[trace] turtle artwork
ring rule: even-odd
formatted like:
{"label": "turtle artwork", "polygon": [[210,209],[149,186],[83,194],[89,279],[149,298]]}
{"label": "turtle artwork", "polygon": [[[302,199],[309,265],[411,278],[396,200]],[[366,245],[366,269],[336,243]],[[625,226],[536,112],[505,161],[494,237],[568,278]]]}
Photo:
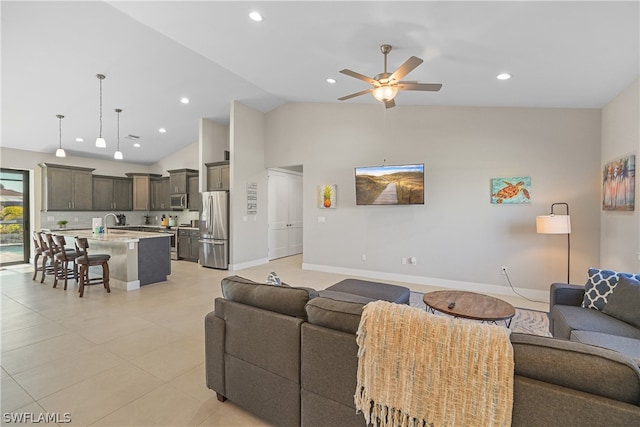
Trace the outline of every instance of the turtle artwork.
{"label": "turtle artwork", "polygon": [[492,203],[499,204],[510,204],[529,203],[530,199],[530,177],[517,177],[515,178],[500,178],[492,179]]}

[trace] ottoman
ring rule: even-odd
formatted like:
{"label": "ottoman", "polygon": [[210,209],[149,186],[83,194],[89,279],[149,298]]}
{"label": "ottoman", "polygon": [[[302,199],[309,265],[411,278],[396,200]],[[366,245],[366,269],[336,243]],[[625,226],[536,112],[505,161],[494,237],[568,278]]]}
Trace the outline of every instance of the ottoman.
{"label": "ottoman", "polygon": [[331,293],[337,292],[360,296],[375,300],[381,300],[403,304],[409,304],[410,294],[410,290],[406,287],[375,282],[366,281],[357,279],[346,279],[326,288],[327,292],[319,291],[319,296],[331,297]]}

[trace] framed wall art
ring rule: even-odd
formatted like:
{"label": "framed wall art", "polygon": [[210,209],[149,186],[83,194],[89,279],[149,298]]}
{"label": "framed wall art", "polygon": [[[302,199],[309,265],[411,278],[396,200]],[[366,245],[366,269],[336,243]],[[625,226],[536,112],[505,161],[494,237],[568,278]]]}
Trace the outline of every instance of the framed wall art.
{"label": "framed wall art", "polygon": [[602,173],[602,210],[627,211],[633,211],[635,202],[635,155],[629,155],[609,162],[604,165]]}
{"label": "framed wall art", "polygon": [[521,204],[530,203],[531,195],[531,177],[510,177],[506,178],[491,178],[491,204]]}
{"label": "framed wall art", "polygon": [[337,184],[326,184],[319,187],[319,208],[326,209],[336,209],[336,198]]}

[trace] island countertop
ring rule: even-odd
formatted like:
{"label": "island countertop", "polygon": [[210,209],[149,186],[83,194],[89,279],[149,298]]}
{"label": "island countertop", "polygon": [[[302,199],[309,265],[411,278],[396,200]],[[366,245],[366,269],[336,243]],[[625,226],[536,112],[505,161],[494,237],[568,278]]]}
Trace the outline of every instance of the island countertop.
{"label": "island countertop", "polygon": [[151,232],[131,231],[114,229],[107,229],[107,233],[95,234],[89,228],[84,230],[70,230],[66,232],[62,231],[57,233],[72,237],[77,236],[86,238],[90,240],[106,242],[121,242],[125,243],[132,242],[137,242],[142,239],[165,237],[170,237],[170,234],[159,232],[155,233]]}

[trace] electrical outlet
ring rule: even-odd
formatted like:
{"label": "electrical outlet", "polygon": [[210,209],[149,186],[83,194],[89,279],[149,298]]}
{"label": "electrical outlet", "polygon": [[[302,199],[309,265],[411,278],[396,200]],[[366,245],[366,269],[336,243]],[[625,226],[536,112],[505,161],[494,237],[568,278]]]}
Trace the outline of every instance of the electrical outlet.
{"label": "electrical outlet", "polygon": [[406,265],[407,263],[407,258],[403,258],[405,257],[401,258],[401,264]]}
{"label": "electrical outlet", "polygon": [[362,254],[361,256],[361,260],[364,261],[366,261],[366,254]]}
{"label": "electrical outlet", "polygon": [[502,266],[501,269],[500,274],[503,275],[507,275],[508,271],[507,267],[506,266]]}

